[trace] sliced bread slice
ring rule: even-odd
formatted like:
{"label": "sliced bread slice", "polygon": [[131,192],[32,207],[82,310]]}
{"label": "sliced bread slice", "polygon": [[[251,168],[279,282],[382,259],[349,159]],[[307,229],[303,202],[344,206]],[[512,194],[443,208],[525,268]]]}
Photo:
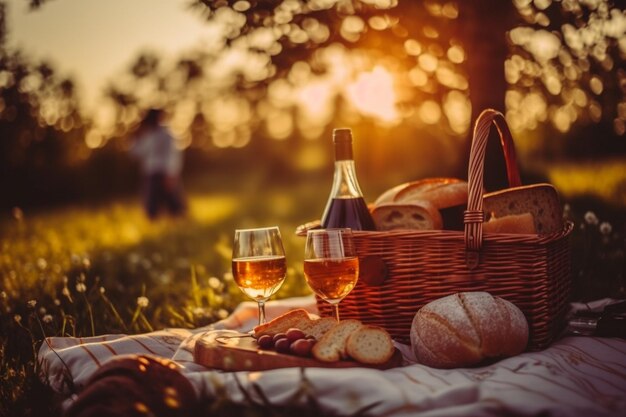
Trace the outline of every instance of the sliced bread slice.
{"label": "sliced bread slice", "polygon": [[349,356],[359,362],[367,364],[382,364],[388,361],[392,356],[395,350],[391,337],[385,329],[375,326],[365,325],[352,333],[348,338],[346,345],[346,351]]}
{"label": "sliced bread slice", "polygon": [[329,317],[325,317],[317,320],[314,320],[307,325],[300,329],[306,334],[315,337],[316,340],[320,340],[329,330],[337,324],[337,321],[333,318]]}
{"label": "sliced bread slice", "polygon": [[296,309],[287,312],[277,317],[266,323],[259,325],[254,328],[255,338],[265,334],[275,335],[273,334],[284,332],[290,328],[299,328],[303,326],[307,323],[313,321],[309,316],[309,313],[303,309]]}
{"label": "sliced bread slice", "polygon": [[324,362],[335,362],[343,358],[347,357],[346,350],[346,342],[351,333],[363,326],[360,321],[348,319],[341,321],[324,334],[324,335],[313,347],[312,352],[315,358]]}

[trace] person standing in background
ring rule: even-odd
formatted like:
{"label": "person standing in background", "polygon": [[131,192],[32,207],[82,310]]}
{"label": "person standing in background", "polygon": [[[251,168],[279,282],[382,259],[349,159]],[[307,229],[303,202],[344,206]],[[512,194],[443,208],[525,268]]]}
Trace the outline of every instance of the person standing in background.
{"label": "person standing in background", "polygon": [[182,216],[185,212],[185,204],[182,190],[181,175],[183,163],[181,151],[176,147],[174,139],[168,128],[162,125],[163,111],[159,109],[149,109],[136,132],[129,152],[139,160],[142,173],[142,190],[144,206],[148,217],[152,220],[156,219],[163,207],[171,216]]}

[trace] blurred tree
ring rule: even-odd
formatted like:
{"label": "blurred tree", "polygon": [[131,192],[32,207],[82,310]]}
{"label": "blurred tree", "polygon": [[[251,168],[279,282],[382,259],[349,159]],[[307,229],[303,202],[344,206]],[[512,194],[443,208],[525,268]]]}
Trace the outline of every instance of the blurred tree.
{"label": "blurred tree", "polygon": [[0,0],[0,193],[3,197],[0,205],[4,207],[47,201],[58,201],[69,195],[75,196],[79,191],[73,188],[69,170],[87,157],[84,141],[85,122],[79,111],[79,103],[72,80],[58,75],[49,63],[32,61],[19,52],[7,48],[6,3]]}

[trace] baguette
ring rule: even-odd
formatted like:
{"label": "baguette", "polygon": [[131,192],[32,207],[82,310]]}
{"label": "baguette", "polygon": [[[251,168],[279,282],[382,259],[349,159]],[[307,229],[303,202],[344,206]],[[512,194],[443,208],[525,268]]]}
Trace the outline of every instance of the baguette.
{"label": "baguette", "polygon": [[428,366],[440,368],[451,368],[475,365],[488,358],[512,356],[522,352],[525,348],[528,341],[528,325],[522,312],[512,303],[484,292],[468,292],[455,294],[432,301],[417,312],[411,327],[411,342],[412,348],[419,362]]}
{"label": "baguette", "polygon": [[[468,186],[466,182],[455,178],[429,178],[402,184],[392,188],[381,194],[375,202],[372,214],[379,230],[409,229],[428,230],[434,229],[461,230],[463,226],[463,212],[467,204],[468,192]],[[421,217],[425,217],[426,221],[422,221]],[[417,215],[417,219],[411,218]]]}
{"label": "baguette", "polygon": [[377,229],[381,231],[388,230],[408,229],[427,230],[434,230],[442,228],[443,223],[440,212],[428,201],[415,201],[411,203],[389,203],[380,205],[375,207],[371,214]]}

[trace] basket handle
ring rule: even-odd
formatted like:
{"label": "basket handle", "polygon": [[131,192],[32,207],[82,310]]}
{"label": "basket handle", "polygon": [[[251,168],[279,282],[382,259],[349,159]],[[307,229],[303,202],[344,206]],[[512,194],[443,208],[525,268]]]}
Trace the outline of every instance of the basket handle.
{"label": "basket handle", "polygon": [[521,185],[514,144],[510,130],[502,113],[492,109],[486,109],[478,117],[475,123],[471,147],[468,174],[468,204],[467,209],[464,213],[464,236],[466,251],[466,263],[469,269],[477,268],[479,261],[479,254],[483,239],[482,232],[484,217],[483,204],[484,163],[488,138],[493,123],[497,128],[504,153],[509,187],[516,187]]}

